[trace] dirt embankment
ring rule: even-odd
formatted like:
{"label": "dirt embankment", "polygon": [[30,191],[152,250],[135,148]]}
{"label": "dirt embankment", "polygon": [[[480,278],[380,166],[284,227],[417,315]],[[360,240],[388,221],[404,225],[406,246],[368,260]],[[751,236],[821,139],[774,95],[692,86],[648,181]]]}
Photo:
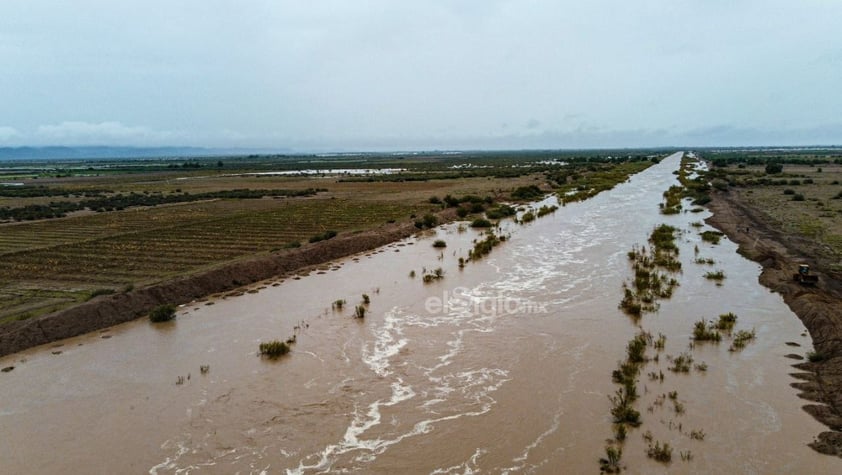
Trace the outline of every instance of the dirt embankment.
{"label": "dirt embankment", "polygon": [[[155,306],[163,304],[183,304],[213,294],[230,290],[256,282],[307,268],[358,253],[365,252],[407,237],[419,231],[412,223],[390,224],[373,230],[338,236],[332,239],[277,253],[234,263],[202,273],[123,293],[101,296],[79,305],[29,320],[9,323],[0,327],[0,357],[32,347],[98,330],[129,321],[147,314]],[[456,217],[454,210],[450,209],[439,213],[439,221],[450,221]]]}
{"label": "dirt embankment", "polygon": [[[759,210],[747,204],[735,190],[715,194],[709,206],[714,214],[706,222],[726,233],[731,240],[739,244],[739,252],[764,266],[759,279],[761,284],[782,295],[789,307],[802,321],[810,333],[816,353],[821,361],[808,361],[793,365],[802,371],[792,375],[802,382],[793,383],[793,387],[799,389],[801,397],[813,402],[804,406],[805,411],[832,430],[820,433],[810,446],[819,452],[842,457],[842,275],[832,272],[828,266],[832,261],[821,256],[827,255],[818,243],[784,233],[770,224],[770,220]],[[793,274],[801,263],[809,264],[820,279],[816,287],[802,286],[794,281]]]}

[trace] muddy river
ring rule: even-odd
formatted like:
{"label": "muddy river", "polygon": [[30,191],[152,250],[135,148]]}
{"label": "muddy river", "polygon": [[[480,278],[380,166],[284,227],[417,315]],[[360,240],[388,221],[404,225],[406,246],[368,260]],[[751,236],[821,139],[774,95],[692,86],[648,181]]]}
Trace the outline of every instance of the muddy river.
{"label": "muddy river", "polygon": [[[812,348],[803,326],[777,295],[758,285],[759,266],[740,257],[727,239],[716,245],[703,242],[692,223],[703,220],[705,213],[659,214],[662,193],[676,181],[679,153],[587,202],[570,204],[527,225],[507,225],[500,233],[510,237],[481,260],[458,267],[481,233],[457,224],[334,263],[308,275],[254,286],[241,296],[220,296],[181,307],[174,322],[156,325],[142,320],[2,358],[0,367],[15,365],[14,371],[0,374],[0,473],[433,473],[597,473],[607,440],[613,437],[609,397],[617,388],[610,373],[625,356],[626,343],[641,329],[668,336],[658,362],[648,362],[640,376],[638,408],[644,424],[628,432],[622,459],[629,473],[842,473],[842,460],[817,454],[805,445],[823,428],[800,408],[788,353],[804,354]],[[660,310],[635,322],[618,310],[623,282],[632,275],[626,252],[645,241],[654,226],[668,222],[683,231],[678,240],[683,267],[673,298],[661,301]],[[729,351],[729,342],[689,345],[694,322],[728,312],[738,315],[737,329],[755,330],[756,338],[740,351]],[[273,362],[256,355],[260,341],[297,337],[291,353]],[[647,457],[645,434],[674,448],[671,464],[662,464]],[[668,357],[686,352],[708,368],[682,373],[670,372]],[[364,293],[371,299],[364,319],[351,318]],[[423,273],[441,267],[444,278],[424,284]],[[713,269],[726,273],[721,286],[703,276]],[[694,263],[696,257],[715,260],[714,266]],[[432,247],[435,238],[447,241],[444,250]],[[331,307],[338,298],[347,301],[341,311]],[[663,380],[646,376],[663,372]],[[675,400],[663,396],[675,390]]]}

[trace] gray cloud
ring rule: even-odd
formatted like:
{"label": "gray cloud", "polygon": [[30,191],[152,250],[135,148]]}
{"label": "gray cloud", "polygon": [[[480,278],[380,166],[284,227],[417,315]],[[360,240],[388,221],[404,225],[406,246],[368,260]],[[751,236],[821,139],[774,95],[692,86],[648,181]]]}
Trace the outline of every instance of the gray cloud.
{"label": "gray cloud", "polygon": [[181,138],[178,133],[152,130],[146,127],[132,126],[127,126],[119,122],[112,121],[97,123],[92,123],[80,121],[66,121],[59,124],[45,125],[39,126],[33,135],[38,141],[74,145],[110,144],[108,145],[126,144],[156,145],[166,143],[170,143]]}
{"label": "gray cloud", "polygon": [[21,136],[20,132],[16,129],[12,127],[4,126],[0,126],[0,142],[7,142]]}
{"label": "gray cloud", "polygon": [[301,144],[319,148],[402,148],[412,144],[476,144],[483,147],[593,144],[660,145],[663,141],[816,140],[839,143],[838,112],[842,107],[838,86],[842,81],[842,35],[832,35],[842,14],[842,3],[821,1],[654,2],[494,1],[325,1],[259,0],[245,4],[222,0],[188,0],[177,2],[127,0],[119,2],[30,0],[26,2],[0,2],[0,63],[15,65],[0,75],[0,139],[6,143],[46,144],[66,140],[137,145],[171,145],[285,147]]}

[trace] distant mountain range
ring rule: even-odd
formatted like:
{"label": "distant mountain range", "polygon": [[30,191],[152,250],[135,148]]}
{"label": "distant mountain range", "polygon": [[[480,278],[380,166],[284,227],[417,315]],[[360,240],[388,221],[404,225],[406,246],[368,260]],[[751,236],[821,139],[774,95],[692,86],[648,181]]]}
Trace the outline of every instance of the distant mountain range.
{"label": "distant mountain range", "polygon": [[112,159],[137,158],[199,157],[262,154],[290,153],[292,151],[281,149],[266,150],[262,149],[220,149],[196,147],[139,147],[117,146],[60,146],[24,147],[0,147],[0,160],[34,160],[81,159]]}

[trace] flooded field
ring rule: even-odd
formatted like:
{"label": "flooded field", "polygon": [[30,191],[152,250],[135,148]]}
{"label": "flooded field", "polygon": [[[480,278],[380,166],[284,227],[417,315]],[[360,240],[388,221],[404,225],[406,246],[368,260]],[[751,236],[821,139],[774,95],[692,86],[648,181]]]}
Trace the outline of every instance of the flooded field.
{"label": "flooded field", "polygon": [[[680,155],[676,154],[614,189],[521,226],[508,223],[498,234],[510,236],[483,259],[458,267],[481,233],[455,223],[364,255],[354,256],[299,278],[267,282],[239,296],[219,297],[182,307],[175,322],[155,326],[143,320],[0,359],[0,367],[16,366],[0,378],[0,472],[5,473],[462,473],[596,473],[612,430],[609,397],[617,388],[610,375],[626,354],[626,344],[641,328],[668,337],[660,359],[645,365],[638,386],[642,426],[629,430],[621,458],[630,473],[842,473],[842,460],[816,454],[805,445],[823,428],[801,409],[787,353],[804,354],[812,348],[803,327],[778,296],[757,284],[758,265],[740,258],[727,238],[716,246],[702,241],[695,226],[706,213],[663,216],[657,210],[663,192],[674,183]],[[683,270],[672,299],[661,300],[660,310],[635,322],[618,310],[623,284],[632,274],[626,252],[643,243],[660,222],[676,226]],[[730,351],[728,342],[690,345],[694,322],[729,312],[738,315],[737,328],[756,331],[756,338],[740,351]],[[272,362],[256,355],[259,342],[297,336],[292,353]],[[647,458],[645,434],[676,449],[669,466]],[[667,355],[676,356],[686,351],[707,368],[683,374],[669,371]],[[365,319],[351,318],[364,293],[371,297]],[[444,278],[425,285],[422,274],[441,267]],[[714,269],[726,274],[721,286],[703,276]],[[664,372],[664,380],[647,378],[648,372]],[[713,266],[694,263],[696,257],[714,260]],[[338,298],[347,301],[341,311],[331,306]],[[433,248],[435,239],[445,240],[447,248]],[[664,405],[662,396],[675,391],[676,396]],[[685,462],[678,452],[693,454]]]}

